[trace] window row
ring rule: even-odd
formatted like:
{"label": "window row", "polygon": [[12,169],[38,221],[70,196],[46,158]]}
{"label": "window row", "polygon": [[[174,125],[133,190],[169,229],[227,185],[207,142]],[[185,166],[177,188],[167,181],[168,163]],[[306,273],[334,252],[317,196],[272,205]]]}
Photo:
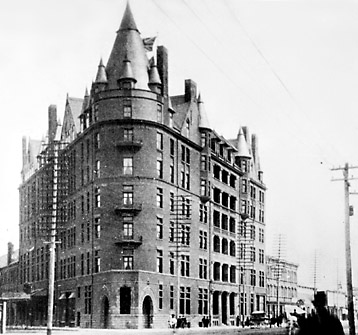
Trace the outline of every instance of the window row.
{"label": "window row", "polygon": [[237,175],[231,173],[224,169],[219,165],[218,164],[214,164],[213,167],[213,176],[216,180],[217,179],[223,183],[228,185],[232,187],[232,188],[236,188]]}
{"label": "window row", "polygon": [[216,227],[226,231],[230,231],[231,233],[235,233],[236,229],[236,222],[235,218],[231,217],[230,217],[226,214],[220,212],[216,210],[214,210],[213,213],[213,223],[214,227]]}
{"label": "window row", "polygon": [[218,204],[220,204],[225,207],[230,209],[231,210],[236,211],[236,207],[237,197],[227,194],[229,193],[224,192],[219,189],[215,187],[214,186],[213,193],[213,201]]}
{"label": "window row", "polygon": [[236,245],[234,241],[229,241],[225,238],[222,238],[222,240],[219,236],[215,235],[213,238],[213,248],[214,252],[216,252],[228,255],[235,257],[236,255]]}

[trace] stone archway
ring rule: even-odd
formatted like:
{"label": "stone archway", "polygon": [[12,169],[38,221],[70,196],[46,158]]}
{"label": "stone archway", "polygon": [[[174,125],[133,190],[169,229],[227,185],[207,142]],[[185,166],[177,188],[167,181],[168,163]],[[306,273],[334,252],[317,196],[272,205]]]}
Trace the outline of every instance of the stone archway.
{"label": "stone archway", "polygon": [[109,328],[109,300],[107,296],[105,296],[102,298],[101,311],[101,327],[105,329]]}
{"label": "stone archway", "polygon": [[143,302],[142,308],[144,324],[144,328],[152,328],[153,320],[153,303],[151,297],[147,295],[144,299]]}

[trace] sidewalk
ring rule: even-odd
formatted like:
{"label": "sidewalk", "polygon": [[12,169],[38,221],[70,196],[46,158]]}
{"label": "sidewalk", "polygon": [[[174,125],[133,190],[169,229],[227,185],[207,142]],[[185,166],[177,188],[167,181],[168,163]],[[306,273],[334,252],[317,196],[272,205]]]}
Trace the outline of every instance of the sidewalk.
{"label": "sidewalk", "polygon": [[[91,334],[102,335],[111,335],[115,334],[122,335],[126,334],[131,335],[137,334],[146,335],[169,335],[178,334],[182,335],[191,334],[224,335],[225,334],[229,335],[238,334],[248,335],[253,334],[268,334],[272,335],[288,333],[285,327],[263,328],[245,328],[230,326],[220,326],[218,327],[202,328],[198,327],[198,328],[171,329],[167,328],[163,329],[102,329],[80,328],[58,328],[60,327],[53,328],[52,334],[59,335],[87,335]],[[20,329],[8,328],[6,333],[31,334],[46,334],[47,330],[46,327],[33,327],[25,329]]]}

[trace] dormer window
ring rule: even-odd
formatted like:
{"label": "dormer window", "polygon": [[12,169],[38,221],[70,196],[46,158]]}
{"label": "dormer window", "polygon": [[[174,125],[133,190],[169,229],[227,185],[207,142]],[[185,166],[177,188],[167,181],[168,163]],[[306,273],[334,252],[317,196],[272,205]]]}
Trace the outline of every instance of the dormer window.
{"label": "dormer window", "polygon": [[173,128],[173,113],[171,112],[169,112],[169,127]]}
{"label": "dormer window", "polygon": [[120,83],[120,88],[125,90],[129,90],[133,88],[134,88],[134,84],[133,82],[125,81]]}
{"label": "dormer window", "polygon": [[162,123],[163,114],[162,112],[163,108],[162,110],[162,106],[163,105],[159,104],[157,106],[157,121],[158,123]]}
{"label": "dormer window", "polygon": [[190,133],[190,121],[188,118],[186,121],[186,136],[189,137]]}

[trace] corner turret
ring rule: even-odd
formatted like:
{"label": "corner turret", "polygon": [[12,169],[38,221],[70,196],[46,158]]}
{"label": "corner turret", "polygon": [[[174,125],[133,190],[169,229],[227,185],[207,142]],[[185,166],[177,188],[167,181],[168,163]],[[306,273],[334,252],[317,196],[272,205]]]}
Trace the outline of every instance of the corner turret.
{"label": "corner turret", "polygon": [[135,88],[148,90],[148,85],[149,79],[147,70],[148,68],[148,62],[142,38],[141,38],[135,22],[133,16],[129,3],[128,3],[119,29],[106,67],[106,71],[109,89],[114,89],[118,88],[119,80],[126,76],[125,72],[128,68],[122,66],[124,61],[129,61],[133,75],[132,78],[136,78]]}

